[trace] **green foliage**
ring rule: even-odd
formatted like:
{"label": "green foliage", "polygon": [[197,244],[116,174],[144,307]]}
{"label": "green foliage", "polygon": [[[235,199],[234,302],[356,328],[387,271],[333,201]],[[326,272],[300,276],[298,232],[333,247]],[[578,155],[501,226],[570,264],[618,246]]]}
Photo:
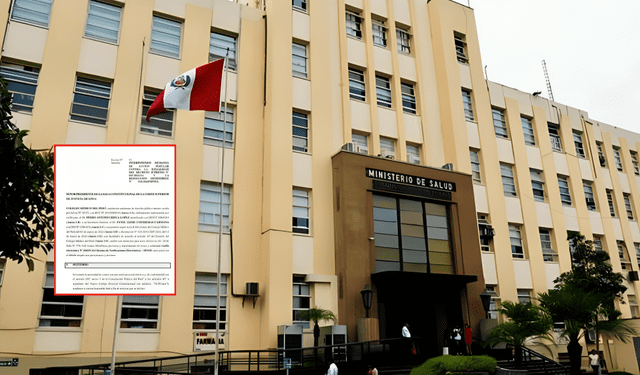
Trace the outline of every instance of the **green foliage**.
{"label": "green foliage", "polygon": [[496,371],[497,363],[496,359],[488,356],[460,356],[445,355],[437,357],[431,358],[421,365],[412,369],[410,375],[443,375],[449,373],[462,373],[471,371],[488,372],[493,373]]}
{"label": "green foliage", "polygon": [[24,143],[24,139],[28,132],[20,129],[11,122],[11,97],[4,80],[0,80],[0,163],[2,170],[0,177],[0,236],[3,240],[0,255],[20,263],[25,260],[29,270],[33,270],[33,254],[35,249],[42,249],[45,253],[53,249],[53,197],[54,193],[53,178],[53,154],[50,150],[39,152],[30,149]]}
{"label": "green foliage", "polygon": [[484,345],[491,346],[500,343],[506,343],[519,347],[524,344],[525,340],[531,337],[538,338],[547,338],[548,331],[552,328],[553,322],[551,317],[545,310],[538,306],[528,303],[514,303],[510,301],[505,301],[501,306],[500,312],[510,319],[506,322],[501,323],[492,329],[487,338]]}
{"label": "green foliage", "polygon": [[541,304],[551,315],[554,321],[563,321],[565,325],[562,335],[566,337],[571,341],[578,341],[583,335],[586,330],[594,327],[597,315],[597,311],[601,303],[602,297],[599,293],[578,288],[573,285],[566,285],[558,289],[550,290],[544,293],[540,293],[539,300]]}
{"label": "green foliage", "polygon": [[316,308],[312,308],[308,310],[303,310],[298,312],[298,317],[303,320],[313,321],[315,325],[318,325],[318,322],[324,320],[328,321],[330,320],[334,322],[338,320],[332,311],[320,309]]}

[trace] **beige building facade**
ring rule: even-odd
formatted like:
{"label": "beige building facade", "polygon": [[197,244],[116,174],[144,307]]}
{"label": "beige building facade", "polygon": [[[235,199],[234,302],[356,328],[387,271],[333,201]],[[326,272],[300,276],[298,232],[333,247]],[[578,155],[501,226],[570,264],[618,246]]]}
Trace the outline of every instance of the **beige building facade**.
{"label": "beige building facade", "polygon": [[[586,112],[485,80],[472,8],[447,0],[281,0],[233,2],[224,0],[0,0],[0,30],[4,36],[0,72],[14,93],[14,123],[29,131],[28,142],[38,150],[57,144],[175,144],[177,148],[177,295],[124,299],[117,343],[118,361],[195,353],[194,334],[215,331],[217,323],[224,334],[224,349],[235,350],[277,348],[277,326],[299,324],[298,313],[312,306],[333,311],[347,328],[348,341],[358,341],[357,322],[366,315],[359,292],[367,285],[375,292],[371,316],[377,320],[380,338],[398,337],[405,317],[425,337],[432,337],[429,350],[442,352],[444,334],[412,314],[404,316],[390,307],[405,302],[393,297],[394,291],[414,287],[413,303],[440,295],[429,314],[435,321],[449,315],[448,326],[469,324],[478,338],[484,313],[478,295],[486,289],[493,294],[492,317],[501,301],[527,300],[553,287],[553,280],[572,266],[566,231],[578,231],[610,253],[613,269],[626,275],[625,304],[618,305],[625,319],[640,317],[637,300],[640,250],[640,171],[638,163],[640,135],[591,119]],[[19,358],[19,366],[2,369],[8,374],[26,374],[29,368],[109,362],[117,307],[116,297],[92,296],[64,300],[52,294],[52,254],[39,254],[34,271],[9,261],[0,261],[0,358]],[[142,119],[153,99],[173,77],[230,53],[222,98],[228,108],[226,113],[171,111],[148,122]],[[606,343],[609,366],[639,374],[633,344]],[[223,314],[219,323],[212,317],[212,299],[220,290]],[[258,298],[245,297],[247,283],[258,283]],[[218,236],[222,235],[221,275],[217,275]],[[313,345],[312,330],[305,326],[304,345]],[[443,285],[449,287],[446,298],[433,291]],[[432,181],[435,185],[410,186],[410,181]],[[227,120],[227,138],[223,140],[224,115]],[[223,199],[223,212],[212,209]]]}

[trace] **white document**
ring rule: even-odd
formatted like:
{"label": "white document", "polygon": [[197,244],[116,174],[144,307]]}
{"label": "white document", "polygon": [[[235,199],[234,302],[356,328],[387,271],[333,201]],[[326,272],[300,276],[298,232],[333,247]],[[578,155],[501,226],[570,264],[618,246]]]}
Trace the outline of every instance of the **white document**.
{"label": "white document", "polygon": [[55,145],[55,252],[54,291],[57,295],[175,295],[175,246],[176,242],[175,203],[175,145]]}

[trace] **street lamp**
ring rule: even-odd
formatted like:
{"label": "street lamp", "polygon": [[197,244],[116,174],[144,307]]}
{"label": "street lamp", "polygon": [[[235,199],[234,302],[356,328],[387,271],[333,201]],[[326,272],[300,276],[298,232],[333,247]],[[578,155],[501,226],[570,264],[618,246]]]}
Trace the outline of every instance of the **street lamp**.
{"label": "street lamp", "polygon": [[365,285],[364,289],[360,292],[362,296],[362,298],[366,313],[366,318],[369,318],[369,310],[371,306],[372,302],[372,297],[373,293],[371,289],[370,289],[368,285]]}
{"label": "street lamp", "polygon": [[488,320],[489,317],[489,312],[492,295],[486,288],[480,295],[480,298]]}

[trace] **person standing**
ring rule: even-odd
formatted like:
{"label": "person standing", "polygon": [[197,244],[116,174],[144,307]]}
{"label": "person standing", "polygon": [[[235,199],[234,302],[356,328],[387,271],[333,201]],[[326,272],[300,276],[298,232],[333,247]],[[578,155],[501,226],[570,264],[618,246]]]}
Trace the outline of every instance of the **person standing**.
{"label": "person standing", "polygon": [[406,322],[402,329],[402,336],[406,338],[411,338],[411,335],[409,329],[409,324],[407,323]]}
{"label": "person standing", "polygon": [[338,375],[338,369],[335,363],[331,363],[328,370],[327,375]]}
{"label": "person standing", "polygon": [[369,368],[368,375],[378,375],[378,370],[374,367],[371,365],[369,365]]}
{"label": "person standing", "polygon": [[589,354],[590,364],[594,372],[599,374],[600,364],[600,360],[599,355],[595,349],[593,349]]}

